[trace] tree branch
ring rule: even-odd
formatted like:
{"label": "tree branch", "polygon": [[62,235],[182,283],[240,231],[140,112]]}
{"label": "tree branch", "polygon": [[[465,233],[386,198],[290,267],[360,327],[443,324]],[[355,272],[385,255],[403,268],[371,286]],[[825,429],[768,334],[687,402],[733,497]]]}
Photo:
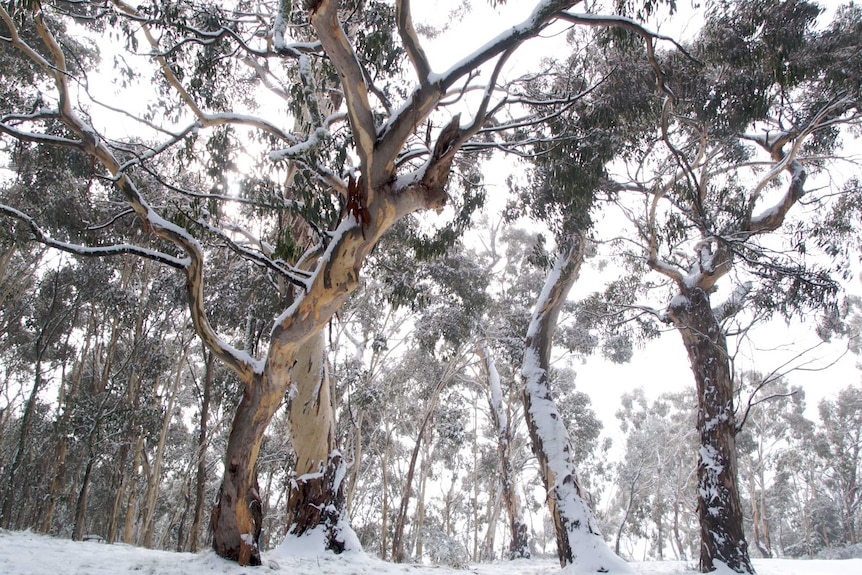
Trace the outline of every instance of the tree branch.
{"label": "tree branch", "polygon": [[396,0],[396,18],[398,30],[404,47],[413,66],[416,71],[420,85],[429,84],[431,71],[427,58],[422,48],[412,20],[410,0]]}
{"label": "tree branch", "polygon": [[338,10],[340,3],[336,0],[318,0],[311,9],[311,20],[325,51],[331,60],[340,77],[348,112],[348,116],[356,143],[361,167],[365,174],[372,162],[377,135],[363,72],[355,53],[338,20]]}
{"label": "tree branch", "polygon": [[[164,263],[185,269],[190,311],[196,331],[201,338],[226,365],[236,372],[242,381],[249,386],[262,367],[246,353],[235,349],[220,338],[209,322],[204,305],[203,280],[203,250],[196,240],[184,229],[162,218],[150,207],[133,182],[121,169],[121,164],[94,129],[79,118],[72,109],[65,57],[63,51],[44,21],[41,11],[34,13],[33,20],[37,33],[55,61],[49,65],[45,59],[20,40],[15,24],[0,5],[0,16],[9,29],[15,47],[52,76],[58,93],[59,107],[59,118],[71,132],[81,139],[80,143],[52,142],[43,136],[41,143],[51,145],[62,145],[82,150],[103,165],[113,176],[114,185],[121,191],[136,214],[144,221],[145,227],[161,238],[169,241],[184,251],[189,258],[182,260],[165,256]],[[136,253],[143,256],[142,248],[130,246],[121,249],[114,247],[108,249],[113,253]]]}
{"label": "tree branch", "polygon": [[50,247],[80,256],[93,257],[123,255],[127,254],[139,256],[148,259],[167,265],[176,269],[185,269],[189,259],[182,259],[157,251],[129,244],[119,244],[107,246],[99,246],[93,247],[56,240],[48,235],[31,217],[16,209],[6,205],[0,204],[0,214],[20,220],[28,226],[36,241]]}

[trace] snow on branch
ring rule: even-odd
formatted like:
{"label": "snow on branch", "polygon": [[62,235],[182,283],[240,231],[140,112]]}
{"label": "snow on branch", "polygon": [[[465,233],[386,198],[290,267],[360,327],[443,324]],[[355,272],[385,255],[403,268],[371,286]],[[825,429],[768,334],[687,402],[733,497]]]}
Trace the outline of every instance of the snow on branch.
{"label": "snow on branch", "polygon": [[752,282],[744,282],[736,287],[736,289],[730,294],[726,300],[713,309],[713,313],[718,323],[720,323],[736,314],[741,308],[746,296],[750,293],[753,287]]}
{"label": "snow on branch", "polygon": [[95,257],[123,255],[135,255],[161,263],[177,269],[185,269],[189,262],[188,258],[179,258],[154,250],[130,244],[120,244],[105,246],[88,246],[56,240],[46,233],[31,217],[16,209],[6,205],[0,204],[0,214],[20,220],[26,224],[37,241],[49,247],[80,256]]}
{"label": "snow on branch", "polygon": [[[62,48],[48,27],[40,10],[33,14],[33,23],[36,31],[53,60],[50,64],[22,40],[18,34],[17,27],[1,5],[0,16],[10,31],[10,42],[35,64],[47,70],[56,88],[60,105],[56,113],[58,118],[80,141],[67,140],[55,141],[41,135],[34,140],[42,144],[75,148],[84,152],[100,163],[112,176],[111,180],[143,223],[144,227],[159,237],[172,243],[186,253],[184,260],[134,246],[115,246],[85,249],[53,240],[52,246],[85,255],[112,255],[118,253],[133,253],[154,259],[185,271],[190,314],[197,334],[212,351],[248,385],[254,381],[255,374],[262,372],[262,365],[247,353],[233,348],[218,336],[208,319],[204,303],[203,277],[204,257],[202,248],[187,230],[165,219],[153,210],[130,178],[122,169],[122,165],[93,127],[84,122],[73,110],[66,59]],[[4,213],[26,222],[25,214],[7,209]],[[49,239],[43,232],[42,237]]]}
{"label": "snow on branch", "polygon": [[[509,54],[527,39],[534,37],[549,25],[562,11],[572,7],[580,1],[545,0],[540,2],[530,17],[521,23],[499,34],[483,46],[464,58],[442,74],[429,73],[427,81],[422,81],[395,115],[379,129],[377,152],[379,157],[376,167],[383,173],[386,167],[394,162],[410,135],[441,102],[452,86],[466,76],[471,76],[476,70],[496,57]],[[498,63],[493,78],[485,87],[486,94],[493,89],[500,67],[508,56],[503,56]],[[474,122],[485,122],[484,114],[477,114]],[[379,174],[372,171],[372,180]]]}
{"label": "snow on branch", "polygon": [[[750,196],[748,210],[748,221],[741,231],[753,234],[774,231],[782,225],[788,212],[804,194],[804,184],[808,174],[797,157],[800,149],[807,137],[817,131],[842,121],[834,116],[841,114],[850,102],[850,98],[845,97],[823,107],[804,128],[791,132],[768,133],[761,135],[744,135],[740,137],[756,142],[769,153],[775,163],[771,170],[760,180]],[[790,174],[791,180],[783,197],[775,204],[756,216],[752,216],[755,205],[765,188],[785,170]],[[784,146],[791,143],[790,150],[785,153]]]}

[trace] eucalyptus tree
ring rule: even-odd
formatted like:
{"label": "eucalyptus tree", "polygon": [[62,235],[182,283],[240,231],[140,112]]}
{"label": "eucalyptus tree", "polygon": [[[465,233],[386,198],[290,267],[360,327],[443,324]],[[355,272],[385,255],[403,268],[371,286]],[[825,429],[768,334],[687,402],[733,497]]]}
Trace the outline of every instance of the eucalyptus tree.
{"label": "eucalyptus tree", "polygon": [[[599,201],[615,190],[607,184],[608,166],[616,159],[631,153],[655,125],[650,105],[627,100],[627,108],[618,105],[631,81],[624,66],[609,73],[602,47],[617,33],[603,29],[595,34],[571,34],[574,55],[531,85],[529,95],[543,93],[558,98],[563,94],[582,93],[582,97],[572,103],[564,102],[533,139],[527,153],[531,163],[529,181],[518,189],[523,213],[547,225],[555,245],[550,255],[541,244],[534,255],[548,270],[544,285],[535,301],[527,328],[521,369],[525,418],[546,491],[561,565],[575,564],[586,570],[628,570],[626,564],[607,547],[576,472],[577,454],[573,451],[570,435],[554,400],[551,357],[561,311],[566,307],[568,294],[577,280],[586,255]],[[568,15],[574,22],[629,31],[644,42],[651,58],[658,37],[633,20],[625,17],[592,18],[585,15]],[[580,353],[591,354],[599,340],[589,336],[590,321],[567,334],[568,343]],[[646,76],[663,82],[664,74],[652,57],[653,66]],[[615,355],[613,345],[605,347],[610,360],[625,360],[625,353]],[[647,2],[643,10],[649,15],[658,3]],[[521,214],[518,209],[511,209],[510,216]]]}
{"label": "eucalyptus tree", "polygon": [[804,426],[805,393],[798,387],[791,388],[783,378],[775,373],[763,375],[747,371],[739,377],[740,394],[748,396],[740,421],[738,440],[742,493],[747,496],[746,506],[750,509],[751,541],[762,557],[772,557],[777,551],[778,508],[786,506],[785,494],[776,486],[776,477],[779,473],[780,455],[786,451],[799,449],[794,443],[794,428],[798,429]]}
{"label": "eucalyptus tree", "polygon": [[33,377],[18,425],[16,442],[9,461],[3,466],[5,472],[2,509],[0,509],[0,523],[4,528],[19,527],[27,521],[21,517],[27,508],[21,504],[35,494],[30,488],[35,479],[43,475],[27,468],[38,459],[29,442],[34,427],[44,415],[40,416],[40,395],[51,382],[54,369],[69,353],[69,334],[78,310],[79,297],[69,279],[73,271],[63,264],[59,269],[47,271],[38,283],[37,292],[28,315],[18,319],[25,324],[24,332],[25,338],[19,342],[26,362],[32,369],[25,372],[22,377]]}
{"label": "eucalyptus tree", "polygon": [[[744,308],[762,317],[832,306],[841,264],[825,267],[807,255],[822,251],[840,257],[842,239],[850,226],[846,218],[833,218],[831,227],[821,222],[813,205],[830,214],[830,193],[808,193],[806,178],[831,166],[824,158],[837,158],[842,128],[859,122],[860,73],[857,67],[845,65],[845,53],[859,48],[860,10],[852,5],[839,10],[830,26],[818,29],[814,26],[821,9],[813,3],[764,1],[719,3],[707,11],[705,26],[687,50],[697,61],[672,53],[660,57],[667,72],[653,103],[659,129],[651,145],[629,159],[621,187],[643,194],[634,222],[640,237],[640,250],[632,254],[666,279],[672,288],[663,317],[679,331],[689,357],[698,392],[698,428],[700,432],[698,505],[702,540],[700,569],[707,573],[723,563],[736,572],[753,572],[744,536],[737,475],[735,382],[727,339],[732,319]],[[627,92],[635,100],[648,99],[655,86],[647,82]],[[725,277],[727,300],[717,305],[711,301]],[[656,61],[642,58],[639,65],[646,71]],[[803,212],[798,220],[790,221],[793,212]]]}
{"label": "eucalyptus tree", "polygon": [[[225,453],[225,473],[213,515],[214,547],[220,555],[246,563],[259,563],[260,501],[254,468],[266,426],[295,381],[314,381],[320,391],[318,354],[307,348],[357,285],[362,264],[385,231],[409,214],[446,205],[448,176],[456,155],[509,100],[497,85],[508,58],[517,47],[563,17],[579,1],[542,0],[522,23],[509,28],[444,72],[433,72],[411,17],[410,3],[344,2],[318,0],[295,6],[289,2],[233,7],[194,3],[133,5],[117,0],[107,3],[13,4],[1,7],[3,55],[21,69],[20,84],[31,91],[26,104],[5,99],[0,130],[4,139],[27,148],[50,149],[90,167],[91,179],[78,189],[89,203],[109,212],[105,225],[65,242],[25,206],[3,205],[0,211],[48,246],[87,256],[134,254],[178,270],[185,277],[188,307],[195,330],[211,352],[238,376],[243,391]],[[253,283],[273,286],[284,310],[272,319],[269,335],[262,331],[257,354],[219,333],[210,320],[204,278],[213,271],[205,257],[219,251],[234,251]],[[321,406],[320,417],[308,419],[323,432],[293,435],[294,448],[321,473],[306,474],[301,499],[315,504],[297,508],[293,522],[303,531],[323,529],[327,547],[338,551],[348,545],[340,500],[341,458],[331,441],[328,398],[319,398],[299,384],[295,393]],[[133,89],[150,73],[157,100],[142,110],[133,102],[106,105],[88,79],[94,72],[92,60],[80,58],[72,39],[99,36],[125,54],[115,59],[118,90]],[[130,139],[100,128],[96,109],[116,111],[141,136]],[[480,93],[470,118],[445,111],[463,93]],[[299,239],[283,224],[288,216],[302,218],[314,233]],[[272,163],[257,162],[252,173],[242,175],[237,162],[251,155]],[[246,218],[226,207],[232,202],[254,206],[256,218]],[[314,69],[323,69],[338,80],[338,88],[317,83]],[[315,94],[321,88],[332,100],[334,113],[324,114]],[[98,232],[122,224],[125,232],[120,240],[100,238]],[[349,38],[342,26],[348,19],[365,30],[359,37]],[[476,71],[489,67],[484,84],[476,86]],[[298,131],[294,119],[304,113],[309,125]],[[170,155],[186,165],[159,160]]]}

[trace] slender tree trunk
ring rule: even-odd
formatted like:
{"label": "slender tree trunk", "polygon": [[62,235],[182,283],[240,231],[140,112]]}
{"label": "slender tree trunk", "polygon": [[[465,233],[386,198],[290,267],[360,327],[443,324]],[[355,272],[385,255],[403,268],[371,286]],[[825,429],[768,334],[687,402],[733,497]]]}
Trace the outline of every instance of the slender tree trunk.
{"label": "slender tree trunk", "polygon": [[87,332],[78,363],[71,378],[68,388],[61,384],[61,394],[58,400],[62,413],[56,427],[58,440],[55,457],[53,461],[52,481],[48,496],[48,504],[41,528],[41,532],[46,533],[50,532],[56,507],[56,502],[65,479],[66,469],[66,460],[68,449],[68,431],[72,410],[72,404],[82,381],[84,369],[84,364],[89,353],[92,339],[95,329],[95,314],[91,312],[89,318]]}
{"label": "slender tree trunk", "polygon": [[523,397],[525,409],[525,418],[546,490],[547,500],[555,531],[560,566],[577,565],[579,573],[596,572],[632,573],[628,565],[612,552],[603,539],[597,521],[584,496],[577,478],[569,436],[550,391],[550,356],[558,315],[574,282],[583,259],[583,237],[572,237],[569,245],[560,247],[555,263],[533,312],[527,333],[522,374],[524,385]]}
{"label": "slender tree trunk", "polygon": [[388,548],[387,536],[388,534],[389,497],[388,468],[392,431],[388,419],[385,424],[386,428],[386,435],[383,455],[381,459],[382,494],[381,517],[380,554],[383,561],[387,560]]}
{"label": "slender tree trunk", "polygon": [[448,380],[449,369],[453,366],[451,361],[445,374],[435,388],[417,433],[416,441],[411,456],[396,520],[392,548],[392,560],[398,563],[405,561],[404,544],[404,529],[406,525],[407,514],[418,455],[425,434],[436,407],[441,389]]}
{"label": "slender tree trunk", "polygon": [[[191,487],[192,479],[190,473],[184,484],[183,493],[183,499],[184,503],[179,525],[177,529],[177,540],[175,550],[178,552],[182,552],[184,547],[185,531],[185,527],[189,513],[191,509]],[[164,548],[162,544],[160,542],[160,547]]]}
{"label": "slender tree trunk", "polygon": [[677,551],[677,559],[685,561],[687,558],[687,554],[683,544],[680,532],[680,503],[679,498],[675,499],[673,507],[674,512],[673,529],[674,539]]}
{"label": "slender tree trunk", "polygon": [[752,534],[754,539],[754,543],[758,550],[764,558],[772,558],[772,553],[767,542],[768,534],[764,532],[764,528],[765,522],[763,514],[765,507],[762,496],[758,494],[756,477],[756,473],[754,469],[753,462],[750,462],[748,475],[749,481],[749,490],[751,494],[752,514]]}
{"label": "slender tree trunk", "polygon": [[736,442],[736,424],[734,414],[734,383],[731,376],[725,336],[712,311],[708,295],[701,288],[694,288],[675,299],[670,309],[670,317],[683,339],[695,378],[698,396],[697,428],[700,435],[700,447],[698,459],[698,513],[701,531],[701,550],[699,568],[704,573],[716,570],[722,564],[737,573],[754,573],[743,531],[743,516],[739,498]]}
{"label": "slender tree trunk", "polygon": [[88,457],[83,478],[76,502],[76,509],[73,533],[73,540],[79,541],[83,540],[89,488],[92,469],[96,457],[90,451],[92,447],[88,448]]}
{"label": "slender tree trunk", "polygon": [[478,398],[474,400],[473,408],[474,412],[472,443],[472,482],[473,486],[471,503],[473,530],[472,535],[472,550],[471,557],[474,562],[478,561],[479,547],[479,503],[478,505],[479,491],[478,462],[478,437],[479,433],[478,418]]}
{"label": "slender tree trunk", "polygon": [[215,356],[211,351],[206,351],[206,364],[203,388],[203,393],[200,417],[200,427],[197,448],[197,471],[195,493],[195,499],[194,518],[189,535],[189,550],[195,554],[199,549],[199,541],[204,512],[204,503],[206,487],[206,455],[209,408],[211,397],[211,389],[214,376]]}
{"label": "slender tree trunk", "polygon": [[[33,387],[26,403],[24,413],[21,419],[20,430],[16,449],[9,470],[5,486],[6,494],[2,510],[2,521],[0,521],[0,527],[8,529],[16,524],[12,520],[13,510],[15,506],[17,478],[21,476],[20,469],[26,455],[31,421],[43,380],[42,367],[42,354],[40,350],[34,369],[35,374]],[[37,347],[41,349],[41,345],[37,342]]]}
{"label": "slender tree trunk", "polygon": [[422,461],[420,468],[420,472],[419,491],[417,499],[416,518],[414,525],[415,557],[419,562],[424,552],[423,544],[424,540],[423,531],[425,522],[426,510],[425,505],[427,480],[432,468],[430,443],[432,443],[431,434],[433,430],[429,430],[429,436],[424,446]]}
{"label": "slender tree trunk", "polygon": [[145,501],[145,512],[143,524],[142,540],[138,543],[148,548],[153,548],[154,521],[161,478],[161,472],[168,431],[173,417],[173,408],[182,378],[183,368],[190,350],[190,346],[183,342],[181,356],[176,366],[175,376],[169,397],[164,416],[149,478],[147,493]]}
{"label": "slender tree trunk", "polygon": [[527,558],[531,556],[529,548],[528,529],[523,517],[521,502],[517,491],[516,478],[512,464],[511,455],[511,443],[512,437],[507,414],[503,401],[502,384],[495,363],[488,346],[486,342],[478,351],[481,360],[489,383],[489,401],[492,423],[496,431],[497,447],[500,463],[502,497],[507,513],[511,538],[509,549],[509,559]]}
{"label": "slender tree trunk", "polygon": [[628,521],[634,501],[635,494],[640,480],[640,476],[643,469],[643,465],[641,465],[632,479],[629,486],[628,501],[616,533],[614,548],[615,554],[620,555],[621,539],[625,529],[625,526]]}
{"label": "slender tree trunk", "polygon": [[107,543],[113,543],[116,539],[119,528],[119,518],[125,498],[125,490],[129,473],[126,467],[128,457],[129,447],[128,443],[124,443],[120,448],[117,466],[118,470],[118,477],[110,515],[106,539]]}
{"label": "slender tree trunk", "polygon": [[495,560],[495,555],[494,548],[496,537],[497,525],[503,504],[502,489],[498,488],[497,482],[492,482],[487,506],[486,507],[486,520],[487,526],[480,553],[479,561],[491,561]]}
{"label": "slender tree trunk", "polygon": [[351,470],[351,478],[347,493],[346,502],[346,510],[349,516],[353,509],[353,503],[357,489],[358,481],[361,467],[362,447],[362,427],[364,416],[364,410],[359,409],[357,415],[357,420],[354,426],[354,446]]}
{"label": "slender tree trunk", "polygon": [[123,535],[123,542],[127,544],[133,544],[135,540],[135,536],[134,529],[135,525],[137,494],[137,478],[142,464],[144,444],[144,434],[141,432],[135,444],[135,454],[133,459],[133,463],[129,478],[129,485],[126,505]]}

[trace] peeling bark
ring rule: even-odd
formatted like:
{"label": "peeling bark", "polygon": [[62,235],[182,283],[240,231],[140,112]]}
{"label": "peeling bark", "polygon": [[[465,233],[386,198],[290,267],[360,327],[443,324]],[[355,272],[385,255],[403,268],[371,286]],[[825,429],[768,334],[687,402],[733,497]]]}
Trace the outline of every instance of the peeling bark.
{"label": "peeling bark", "polygon": [[242,565],[261,565],[258,541],[262,527],[262,521],[254,511],[261,509],[261,505],[255,467],[265,429],[281,402],[282,395],[278,386],[264,386],[264,376],[260,376],[253,386],[248,387],[239,404],[229,436],[225,464],[225,471],[211,519],[214,551],[222,557],[237,561]]}
{"label": "peeling bark", "polygon": [[325,530],[325,549],[339,553],[345,550],[346,543],[339,525],[345,517],[345,498],[344,485],[345,465],[335,443],[335,417],[333,399],[324,354],[324,338],[322,332],[306,343],[297,355],[295,364],[291,372],[291,389],[288,409],[291,438],[297,458],[288,501],[288,535],[301,536],[320,527]]}

